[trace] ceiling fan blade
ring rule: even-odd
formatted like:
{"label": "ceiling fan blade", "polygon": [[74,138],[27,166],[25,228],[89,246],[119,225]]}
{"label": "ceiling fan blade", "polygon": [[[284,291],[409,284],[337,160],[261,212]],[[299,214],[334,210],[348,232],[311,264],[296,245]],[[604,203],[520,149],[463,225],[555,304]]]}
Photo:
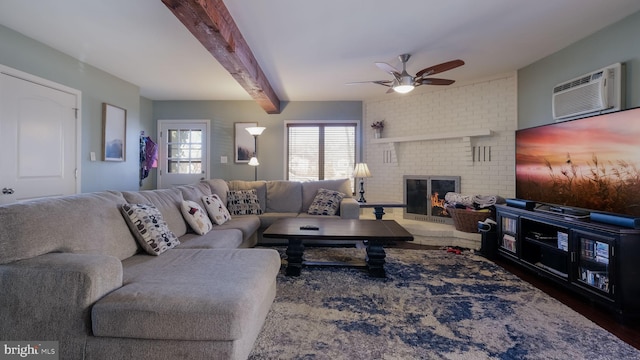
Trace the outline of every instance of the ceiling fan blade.
{"label": "ceiling fan blade", "polygon": [[389,87],[390,86],[391,86],[392,81],[390,80],[376,80],[374,81],[362,81],[345,83],[345,85],[351,85],[368,84],[370,83],[377,84]]}
{"label": "ceiling fan blade", "polygon": [[376,66],[382,70],[394,76],[394,78],[399,79],[401,75],[400,76],[400,72],[397,69],[390,65],[386,63],[382,62],[375,62]]}
{"label": "ceiling fan blade", "polygon": [[420,85],[449,85],[454,84],[455,80],[446,79],[434,78],[425,78],[417,82]]}
{"label": "ceiling fan blade", "polygon": [[465,64],[463,60],[458,59],[428,67],[416,73],[416,77],[428,76],[431,75],[436,74],[456,68]]}

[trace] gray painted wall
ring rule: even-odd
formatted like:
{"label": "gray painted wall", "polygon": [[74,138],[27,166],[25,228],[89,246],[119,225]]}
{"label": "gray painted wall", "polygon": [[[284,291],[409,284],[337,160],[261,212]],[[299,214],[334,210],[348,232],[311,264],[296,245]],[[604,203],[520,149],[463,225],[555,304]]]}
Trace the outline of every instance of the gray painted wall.
{"label": "gray painted wall", "polygon": [[557,52],[538,61],[518,71],[518,128],[527,128],[553,122],[552,111],[552,89],[557,84],[617,62],[624,63],[626,68],[626,94],[625,98],[626,108],[640,107],[640,42],[637,37],[640,32],[640,11]]}
{"label": "gray painted wall", "polygon": [[[234,122],[255,122],[267,128],[257,140],[258,156],[260,163],[258,170],[258,178],[262,180],[276,180],[284,178],[285,155],[284,120],[362,120],[362,101],[310,102],[283,102],[281,106],[281,114],[268,114],[253,101],[153,101],[153,120],[204,119],[211,120],[211,166],[210,178],[253,180],[255,175],[254,168],[247,164],[234,164]],[[227,156],[229,162],[222,165],[220,161],[221,156]]]}
{"label": "gray painted wall", "polygon": [[[82,105],[81,192],[89,192],[107,189],[120,190],[137,190],[139,182],[139,153],[138,148],[140,130],[155,132],[155,125],[151,121],[151,102],[145,101],[145,119],[141,113],[141,100],[137,86],[97,69],[52,48],[5,27],[0,25],[0,64],[82,91]],[[99,160],[102,156],[102,102],[108,103],[127,109],[127,117],[126,162],[104,162]],[[98,161],[91,163],[89,155],[91,151],[96,153]]]}

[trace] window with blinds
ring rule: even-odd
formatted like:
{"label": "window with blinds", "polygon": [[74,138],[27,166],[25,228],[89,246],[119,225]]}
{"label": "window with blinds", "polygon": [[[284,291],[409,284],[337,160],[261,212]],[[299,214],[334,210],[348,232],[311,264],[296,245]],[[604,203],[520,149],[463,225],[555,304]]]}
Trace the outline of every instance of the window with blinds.
{"label": "window with blinds", "polygon": [[287,123],[287,179],[297,181],[338,179],[351,178],[356,161],[356,129],[357,123]]}

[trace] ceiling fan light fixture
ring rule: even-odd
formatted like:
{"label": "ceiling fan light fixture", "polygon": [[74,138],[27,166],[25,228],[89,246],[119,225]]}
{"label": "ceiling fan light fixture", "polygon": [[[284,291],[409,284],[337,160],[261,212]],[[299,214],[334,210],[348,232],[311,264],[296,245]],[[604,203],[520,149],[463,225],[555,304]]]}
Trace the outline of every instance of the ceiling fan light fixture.
{"label": "ceiling fan light fixture", "polygon": [[395,92],[401,93],[404,94],[409,92],[413,90],[415,86],[411,85],[398,85],[393,88]]}
{"label": "ceiling fan light fixture", "polygon": [[415,86],[413,84],[413,78],[408,74],[403,76],[402,77],[397,85],[393,87],[393,90],[399,93],[405,94],[413,90]]}

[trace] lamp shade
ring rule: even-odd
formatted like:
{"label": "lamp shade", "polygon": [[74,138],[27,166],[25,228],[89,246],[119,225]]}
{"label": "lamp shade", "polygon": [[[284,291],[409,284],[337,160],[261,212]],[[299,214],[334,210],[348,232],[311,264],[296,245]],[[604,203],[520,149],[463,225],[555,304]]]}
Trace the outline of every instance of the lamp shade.
{"label": "lamp shade", "polygon": [[251,157],[248,163],[248,165],[253,166],[257,166],[259,165],[259,161],[258,161],[257,157],[253,156],[255,157]]}
{"label": "lamp shade", "polygon": [[262,132],[267,128],[263,127],[246,127],[248,128],[244,128],[253,136],[258,136],[262,134]]}
{"label": "lamp shade", "polygon": [[353,177],[356,178],[364,178],[371,177],[371,174],[366,163],[357,163],[353,172]]}

